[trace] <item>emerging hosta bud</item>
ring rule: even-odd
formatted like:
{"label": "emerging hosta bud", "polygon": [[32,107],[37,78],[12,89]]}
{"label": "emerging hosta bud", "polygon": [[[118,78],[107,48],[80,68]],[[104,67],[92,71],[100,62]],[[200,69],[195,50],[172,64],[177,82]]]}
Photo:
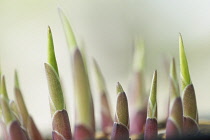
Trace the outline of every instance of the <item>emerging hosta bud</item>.
{"label": "emerging hosta bud", "polygon": [[5,126],[8,133],[8,139],[11,140],[27,140],[27,137],[20,126],[19,122],[16,120],[11,111],[9,107],[8,101],[7,101],[4,96],[3,98],[1,95],[0,99],[1,107],[4,120],[6,126]]}
{"label": "emerging hosta bud", "polygon": [[131,112],[131,116],[130,131],[131,136],[139,138],[142,133],[143,133],[143,129],[146,122],[147,109],[147,105],[146,103],[148,99],[147,98],[146,92],[145,90],[144,71],[145,53],[145,49],[143,40],[136,40],[135,45],[133,60],[133,70],[131,82],[129,88],[128,99],[131,101],[129,105],[129,108]]}
{"label": "emerging hosta bud", "polygon": [[129,118],[128,103],[126,95],[122,87],[118,81],[117,88],[117,95],[118,93],[117,99],[116,110],[115,117],[115,121],[113,127],[111,136],[111,140],[128,140],[129,138]]}
{"label": "emerging hosta bud", "polygon": [[101,93],[100,94],[101,110],[101,125],[103,132],[107,135],[109,135],[111,132],[113,121],[111,116],[110,105],[109,107],[108,96],[107,98],[108,94],[106,88],[105,81],[103,76],[98,65],[94,59],[93,63],[94,62],[95,73],[96,77],[96,83],[98,88],[97,92]]}
{"label": "emerging hosta bud", "polygon": [[76,121],[74,134],[74,138],[75,140],[79,140],[94,139],[95,131],[95,125],[94,108],[92,96],[89,81],[87,70],[87,68],[85,65],[85,56],[82,56],[82,55],[77,45],[73,31],[67,18],[62,11],[59,8],[59,12],[65,33],[67,42],[70,50],[71,58],[72,56],[72,61],[74,85],[75,100],[76,106]]}
{"label": "emerging hosta bud", "polygon": [[196,99],[194,88],[193,84],[192,84],[188,67],[188,64],[184,48],[184,46],[181,34],[180,33],[179,40],[179,45],[180,63],[180,75],[182,84],[183,100],[183,118],[184,116],[183,129],[184,135],[194,135],[198,134],[199,130],[198,119],[198,115]]}
{"label": "emerging hosta bud", "polygon": [[[32,118],[29,114],[21,91],[20,88],[17,71],[15,71],[15,102],[11,102],[10,105],[10,107],[14,113],[17,119],[18,117],[22,126],[22,128],[25,134],[28,138],[28,139],[35,140],[43,140],[42,137],[40,133],[36,127],[35,123],[34,123]],[[31,125],[32,123],[33,125],[33,126]],[[31,128],[32,127],[34,128]]]}
{"label": "emerging hosta bud", "polygon": [[145,126],[144,139],[145,140],[156,140],[157,138],[158,129],[157,124],[157,102],[156,98],[157,90],[157,71],[155,71],[153,75],[152,83],[151,85],[150,94],[148,102],[147,111],[147,117]]}
{"label": "emerging hosta bud", "polygon": [[26,127],[27,129],[27,124],[29,116],[25,103],[23,99],[22,93],[21,92],[19,88],[15,88],[15,101],[18,107],[18,111],[20,115],[21,120],[20,118],[21,123],[25,129]]}
{"label": "emerging hosta bud", "polygon": [[56,140],[61,139],[66,140],[71,140],[72,138],[70,126],[70,122],[69,121],[67,112],[65,108],[65,106],[63,94],[59,76],[58,71],[58,69],[55,55],[53,41],[52,35],[50,27],[48,29],[48,63],[49,64],[45,63],[45,67],[47,78],[50,96],[49,101],[50,99],[50,105],[52,121],[53,131],[52,130],[53,140]]}
{"label": "emerging hosta bud", "polygon": [[171,63],[170,70],[170,75],[169,80],[170,82],[169,87],[170,97],[169,112],[169,116],[167,121],[166,130],[166,138],[168,139],[177,137],[175,138],[177,138],[181,137],[183,129],[183,112],[182,103],[179,91],[179,87],[176,73],[175,60],[173,59]]}
{"label": "emerging hosta bud", "polygon": [[[74,137],[74,139],[78,140],[87,139],[92,139],[94,138],[94,134],[95,128],[94,123],[93,104],[90,88],[89,83],[88,77],[85,68],[83,60],[79,49],[77,48],[74,53],[73,61],[73,65],[74,83],[75,100],[76,106],[76,118],[77,116],[76,123]],[[85,134],[83,135],[79,135],[76,133],[80,133]],[[90,131],[88,132],[82,132],[84,131]],[[84,135],[88,134],[87,136]]]}

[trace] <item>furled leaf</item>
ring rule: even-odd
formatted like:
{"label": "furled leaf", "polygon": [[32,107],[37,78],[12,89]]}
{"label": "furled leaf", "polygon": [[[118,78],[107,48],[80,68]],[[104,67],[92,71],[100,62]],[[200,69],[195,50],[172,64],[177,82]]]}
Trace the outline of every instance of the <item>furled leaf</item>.
{"label": "furled leaf", "polygon": [[87,75],[84,65],[84,63],[80,52],[79,49],[76,49],[74,54],[73,61],[73,65],[74,83],[74,90],[75,94],[76,104],[77,112],[76,110],[77,116],[77,123],[82,124],[90,128],[92,128],[92,113],[91,94],[89,85],[89,81]]}
{"label": "furled leaf", "polygon": [[101,110],[101,121],[102,126],[101,126],[103,130],[104,133],[109,134],[111,131],[111,129],[113,122],[112,120],[110,108],[107,96],[107,92],[104,78],[96,61],[94,60],[93,60],[95,71],[96,79],[96,83],[98,87],[98,88],[97,92],[100,93]]}
{"label": "furled leaf", "polygon": [[67,18],[61,9],[58,9],[62,24],[63,24],[63,28],[66,36],[66,38],[70,51],[74,50],[77,46],[77,43],[73,32],[70,24]]}
{"label": "furled leaf", "polygon": [[184,117],[183,126],[183,130],[185,135],[196,135],[199,131],[198,118],[198,114],[196,98],[194,87],[191,81],[188,66],[186,55],[184,49],[184,47],[182,37],[180,33],[179,40],[179,44],[180,62],[180,72],[182,84],[183,100],[183,119]]}
{"label": "furled leaf", "polygon": [[191,80],[189,71],[188,66],[188,64],[184,48],[184,46],[181,34],[180,33],[179,40],[179,47],[180,63],[180,70],[181,76],[182,86],[182,90],[184,90],[184,89],[187,85],[191,84]]}
{"label": "furled leaf", "polygon": [[170,82],[170,90],[169,88],[170,96],[170,105],[172,108],[172,103],[173,105],[175,99],[178,97],[180,97],[179,88],[179,86],[176,72],[175,61],[173,57],[170,67],[170,80],[169,78]]}
{"label": "furled leaf", "polygon": [[157,118],[157,103],[156,99],[157,85],[157,71],[155,71],[153,75],[152,83],[151,86],[149,99],[148,103],[147,114],[147,118]]}
{"label": "furled leaf", "polygon": [[175,63],[175,61],[173,57],[170,67],[170,77],[169,82],[170,82],[169,86],[170,98],[170,104],[169,109],[170,107],[169,114],[169,115],[166,126],[166,138],[168,139],[178,137],[176,138],[180,138],[182,136],[183,126],[183,110],[182,103],[179,91],[179,87],[177,77]]}
{"label": "furled leaf", "polygon": [[1,84],[1,88],[0,89],[1,89],[0,93],[8,102],[9,100],[6,87],[5,76],[2,76]]}
{"label": "furled leaf", "polygon": [[20,88],[18,75],[17,70],[15,70],[15,78],[14,76],[15,80],[15,88]]}
{"label": "furled leaf", "polygon": [[138,70],[138,72],[143,70],[145,65],[145,52],[144,41],[142,40],[136,40],[135,45],[134,53],[133,64],[133,69],[136,73]]}
{"label": "furled leaf", "polygon": [[96,81],[99,93],[102,93],[107,91],[106,88],[105,81],[100,69],[95,59],[93,59],[95,73],[96,77]]}
{"label": "furled leaf", "polygon": [[119,123],[121,123],[128,127],[129,125],[129,118],[128,103],[127,98],[125,93],[122,87],[118,81],[117,87],[117,91],[118,95],[117,100],[116,115],[117,121]]}
{"label": "furled leaf", "polygon": [[51,107],[51,115],[53,115],[54,114],[56,110],[61,110],[65,108],[64,99],[62,90],[59,78],[56,72],[52,66],[46,63],[45,64],[45,68],[47,76],[49,91],[50,95]]}
{"label": "furled leaf", "polygon": [[12,113],[9,107],[9,105],[7,99],[5,97],[1,96],[0,98],[0,102],[3,116],[4,120],[4,121],[6,124],[7,125],[13,121],[15,120],[15,118]]}
{"label": "furled leaf", "polygon": [[48,62],[54,69],[59,76],[59,74],[57,64],[57,63],[54,50],[54,46],[52,34],[50,27],[48,25]]}
{"label": "furled leaf", "polygon": [[28,118],[29,116],[28,111],[26,107],[25,102],[24,102],[22,94],[19,88],[15,88],[15,100],[18,106],[18,110],[21,117],[21,122],[22,122],[24,127],[27,128],[27,124]]}

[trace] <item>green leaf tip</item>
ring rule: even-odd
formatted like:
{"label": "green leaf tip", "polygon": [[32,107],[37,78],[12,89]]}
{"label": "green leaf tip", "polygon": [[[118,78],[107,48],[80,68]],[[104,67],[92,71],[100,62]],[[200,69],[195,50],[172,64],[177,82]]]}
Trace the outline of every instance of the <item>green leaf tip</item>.
{"label": "green leaf tip", "polygon": [[48,25],[48,62],[55,70],[58,75],[59,75],[57,63],[54,49],[53,37],[52,34],[51,29]]}
{"label": "green leaf tip", "polygon": [[157,85],[157,70],[154,71],[156,72],[154,72],[152,81],[150,93],[150,97],[149,97],[152,103],[155,104],[156,103],[156,99]]}
{"label": "green leaf tip", "polygon": [[178,81],[177,78],[176,67],[175,63],[175,59],[173,57],[170,65],[170,77],[176,81]]}
{"label": "green leaf tip", "polygon": [[144,41],[142,40],[136,40],[135,43],[134,55],[133,62],[133,67],[134,71],[140,71],[144,69],[145,64],[144,60],[145,62],[145,48]]}
{"label": "green leaf tip", "polygon": [[157,102],[156,98],[157,90],[157,70],[154,71],[154,72],[151,86],[149,99],[147,113],[147,117],[152,118],[157,118]]}
{"label": "green leaf tip", "polygon": [[124,92],[124,91],[120,83],[118,82],[117,81],[116,91],[117,89],[117,94],[120,93]]}
{"label": "green leaf tip", "polygon": [[191,80],[189,71],[188,66],[188,64],[184,48],[183,40],[181,34],[179,36],[179,47],[180,63],[180,70],[182,85],[182,91],[187,85],[191,84]]}
{"label": "green leaf tip", "polygon": [[68,20],[63,11],[59,8],[58,9],[59,14],[62,24],[63,24],[63,28],[65,33],[66,38],[70,51],[74,50],[77,46],[77,43],[73,32],[70,24]]}
{"label": "green leaf tip", "polygon": [[17,70],[15,70],[14,78],[15,80],[15,86],[16,88],[20,88],[19,79]]}
{"label": "green leaf tip", "polygon": [[0,101],[2,112],[4,119],[4,120],[7,125],[14,120],[15,120],[15,118],[12,113],[9,106],[8,102],[5,97],[1,96],[0,97]]}
{"label": "green leaf tip", "polygon": [[6,84],[5,80],[5,76],[3,74],[1,82],[1,86],[0,90],[1,88],[1,93],[0,93],[8,102],[9,100],[7,92]]}
{"label": "green leaf tip", "polygon": [[94,68],[96,77],[96,80],[98,87],[100,93],[106,92],[105,81],[100,69],[98,64],[97,63],[95,59],[93,59]]}
{"label": "green leaf tip", "polygon": [[170,65],[170,86],[171,100],[175,98],[173,97],[179,97],[180,96],[179,91],[179,86],[177,76],[176,69],[175,60],[173,57]]}

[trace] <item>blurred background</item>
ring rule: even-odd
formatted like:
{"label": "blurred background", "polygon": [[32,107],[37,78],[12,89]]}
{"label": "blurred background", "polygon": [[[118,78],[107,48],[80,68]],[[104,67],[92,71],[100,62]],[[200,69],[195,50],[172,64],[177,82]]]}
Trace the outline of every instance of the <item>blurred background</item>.
{"label": "blurred background", "polygon": [[[14,71],[16,68],[19,74],[20,84],[27,106],[38,127],[44,135],[51,134],[51,121],[50,110],[48,100],[48,87],[45,73],[44,64],[47,60],[47,25],[51,26],[59,70],[64,92],[66,97],[66,102],[71,122],[72,128],[74,121],[74,106],[70,54],[66,42],[62,26],[58,13],[58,7],[64,10],[70,21],[79,45],[85,48],[87,53],[89,69],[90,74],[92,74],[92,58],[96,59],[101,68],[106,80],[114,115],[116,98],[115,89],[116,83],[119,81],[127,92],[129,80],[132,69],[132,62],[134,38],[138,36],[145,40],[146,52],[146,77],[147,89],[149,89],[153,71],[158,69],[158,100],[159,120],[164,119],[166,116],[168,93],[168,74],[164,63],[175,57],[177,66],[179,69],[178,48],[178,36],[180,31],[183,37],[192,81],[194,85],[196,93],[200,119],[210,119],[210,106],[209,102],[210,96],[210,16],[210,1],[205,0],[201,1],[194,1],[190,0],[180,1],[151,1],[127,0],[123,1],[119,0],[93,0],[89,1],[81,0],[20,0],[12,1],[0,0],[0,59],[1,71],[6,77],[6,81],[9,97],[14,100]],[[98,93],[95,94],[94,77],[90,76],[96,111],[99,112],[99,100]],[[95,119],[100,120],[98,112]]]}

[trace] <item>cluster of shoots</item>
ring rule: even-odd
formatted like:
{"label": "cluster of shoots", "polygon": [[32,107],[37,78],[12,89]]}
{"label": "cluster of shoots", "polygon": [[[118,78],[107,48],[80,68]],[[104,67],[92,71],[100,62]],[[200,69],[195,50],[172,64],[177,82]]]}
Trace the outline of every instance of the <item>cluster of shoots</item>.
{"label": "cluster of shoots", "polygon": [[[100,68],[95,59],[93,59],[93,68],[95,75],[96,90],[100,96],[100,112],[101,122],[95,122],[95,115],[93,96],[91,89],[89,79],[88,67],[84,53],[79,48],[69,22],[67,18],[60,9],[59,13],[69,48],[69,53],[71,57],[73,83],[74,91],[75,113],[75,122],[73,131],[69,120],[69,116],[67,111],[59,74],[59,70],[56,59],[54,48],[53,38],[51,29],[48,26],[48,60],[44,65],[49,91],[49,101],[52,123],[52,140],[79,140],[102,139],[122,140],[137,139],[154,140],[158,138],[158,112],[157,91],[158,73],[156,69],[153,75],[149,94],[146,93],[145,82],[144,58],[145,52],[143,41],[136,41],[134,55],[132,78],[127,95],[118,81],[116,88],[116,102],[115,115],[113,115],[109,101],[108,92],[106,88],[106,83]],[[175,59],[173,58],[170,65],[169,84],[169,91],[170,97],[168,117],[166,121],[165,130],[164,134],[166,139],[175,138],[180,138],[184,136],[196,136],[199,132],[198,113],[194,88],[190,76],[187,60],[181,35],[179,37],[180,70],[181,92],[179,86],[179,79],[176,72],[176,68]],[[15,70],[14,83],[15,83],[14,90],[15,100],[10,100],[7,93],[5,77],[1,72],[0,91],[0,124],[3,137],[6,140],[44,140],[28,111],[24,101],[19,83],[17,72]],[[100,128],[96,130],[96,124],[99,124]]]}

